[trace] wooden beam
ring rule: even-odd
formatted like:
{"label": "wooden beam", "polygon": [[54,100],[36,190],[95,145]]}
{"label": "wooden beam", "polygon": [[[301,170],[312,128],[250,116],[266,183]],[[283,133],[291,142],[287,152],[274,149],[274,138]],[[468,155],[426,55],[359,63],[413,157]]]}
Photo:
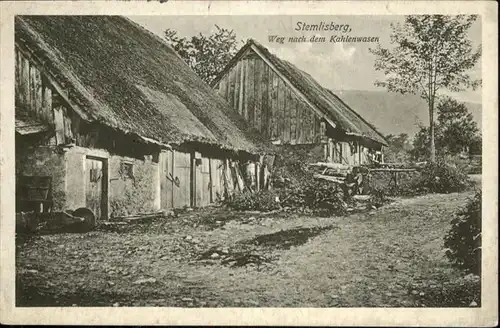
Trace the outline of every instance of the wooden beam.
{"label": "wooden beam", "polygon": [[54,121],[56,136],[56,143],[57,145],[66,143],[65,142],[64,125],[64,119],[63,110],[62,106],[58,106],[53,109]]}
{"label": "wooden beam", "polygon": [[243,112],[244,92],[244,77],[245,67],[244,62],[240,62],[240,72],[239,86],[238,105],[238,110],[239,114],[244,116]]}

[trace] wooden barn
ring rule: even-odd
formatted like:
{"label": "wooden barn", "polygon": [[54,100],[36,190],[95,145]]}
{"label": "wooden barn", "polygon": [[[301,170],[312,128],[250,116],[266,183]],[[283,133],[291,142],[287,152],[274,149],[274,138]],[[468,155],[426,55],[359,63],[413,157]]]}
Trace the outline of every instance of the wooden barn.
{"label": "wooden barn", "polygon": [[17,182],[16,198],[19,210],[26,210],[27,204],[38,204],[36,210],[62,210],[88,207],[100,219],[172,208],[205,206],[236,192],[259,188],[262,157],[266,150],[266,144],[238,114],[189,68],[173,49],[158,37],[126,18],[117,16],[16,16],[15,23],[16,170]]}
{"label": "wooden barn", "polygon": [[241,115],[264,136],[274,144],[281,145],[299,145],[319,148],[320,160],[330,162],[357,165],[366,163],[372,159],[380,160],[382,147],[387,145],[383,136],[368,122],[359,115],[330,90],[323,87],[308,74],[300,70],[292,64],[273,55],[263,46],[253,40],[249,40],[239,51],[215,80],[212,85],[222,97],[226,99],[234,110]]}

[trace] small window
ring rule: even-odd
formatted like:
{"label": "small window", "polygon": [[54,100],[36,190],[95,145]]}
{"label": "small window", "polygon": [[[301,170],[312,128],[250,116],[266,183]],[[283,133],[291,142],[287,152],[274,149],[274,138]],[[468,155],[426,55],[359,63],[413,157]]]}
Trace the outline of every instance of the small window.
{"label": "small window", "polygon": [[120,168],[120,176],[125,179],[134,179],[134,168],[133,163],[127,162],[122,162]]}

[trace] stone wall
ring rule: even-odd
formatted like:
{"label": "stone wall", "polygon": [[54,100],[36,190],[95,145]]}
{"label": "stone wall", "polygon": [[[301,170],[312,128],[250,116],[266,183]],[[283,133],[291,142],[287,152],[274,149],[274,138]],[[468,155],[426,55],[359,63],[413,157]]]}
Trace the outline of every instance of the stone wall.
{"label": "stone wall", "polygon": [[65,157],[64,153],[54,146],[36,145],[30,146],[20,140],[16,140],[16,176],[22,175],[29,176],[52,176],[52,184],[53,210],[58,211],[66,209],[66,195],[65,191],[66,179],[66,172]]}
{"label": "stone wall", "polygon": [[[149,158],[143,160],[113,155],[109,159],[109,191],[109,212],[111,217],[116,216],[127,215],[148,212],[159,210],[159,204],[157,204],[158,183],[158,164],[154,162]],[[133,168],[133,177],[121,171],[122,163],[132,164]]]}

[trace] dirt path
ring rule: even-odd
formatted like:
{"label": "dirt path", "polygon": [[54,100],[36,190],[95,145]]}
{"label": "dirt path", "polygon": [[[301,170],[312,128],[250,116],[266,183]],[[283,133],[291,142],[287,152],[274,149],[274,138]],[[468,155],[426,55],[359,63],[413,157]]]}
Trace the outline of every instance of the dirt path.
{"label": "dirt path", "polygon": [[175,306],[198,307],[210,306],[283,307],[323,307],[414,306],[426,297],[416,286],[423,282],[438,286],[462,274],[451,267],[444,257],[443,238],[453,214],[472,193],[429,195],[408,199],[400,199],[375,211],[336,218],[318,218],[286,213],[271,215],[229,213],[214,209],[187,213],[175,219],[167,219],[147,225],[139,225],[127,232],[96,231],[84,234],[57,234],[36,237],[17,247],[17,274],[18,306],[69,306],[73,305],[84,306]]}

